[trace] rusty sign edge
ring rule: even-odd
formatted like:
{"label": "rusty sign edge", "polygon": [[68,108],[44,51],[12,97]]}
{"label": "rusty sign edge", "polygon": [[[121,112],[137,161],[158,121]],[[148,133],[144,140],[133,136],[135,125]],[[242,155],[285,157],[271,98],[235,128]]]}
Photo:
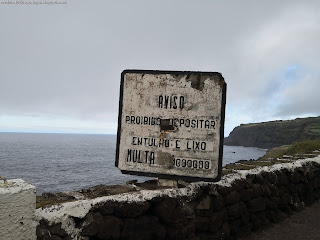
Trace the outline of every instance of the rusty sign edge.
{"label": "rusty sign edge", "polygon": [[127,69],[122,71],[121,75],[120,90],[119,97],[118,120],[117,136],[116,149],[116,153],[115,166],[118,167],[119,163],[119,157],[121,134],[121,129],[122,111],[123,107],[122,107],[124,87],[124,81],[126,73],[149,74],[203,74],[211,76],[216,76],[218,75],[223,82],[222,89],[221,115],[220,134],[219,159],[218,160],[218,173],[216,178],[207,178],[187,176],[167,174],[137,171],[119,170],[124,174],[153,177],[181,180],[188,181],[203,181],[216,182],[220,180],[222,175],[222,163],[223,153],[224,131],[225,117],[226,95],[227,85],[221,73],[219,72],[213,72],[191,71],[186,71],[164,70],[145,70],[131,69]]}

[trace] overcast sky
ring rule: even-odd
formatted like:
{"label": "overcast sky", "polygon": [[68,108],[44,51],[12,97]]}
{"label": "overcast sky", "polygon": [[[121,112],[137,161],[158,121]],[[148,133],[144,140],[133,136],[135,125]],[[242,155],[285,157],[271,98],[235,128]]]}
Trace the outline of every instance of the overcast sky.
{"label": "overcast sky", "polygon": [[0,131],[63,132],[92,133],[116,133],[117,123],[120,77],[121,72],[126,69],[188,70],[221,72],[228,85],[225,136],[238,124],[320,115],[320,1],[270,1],[247,1],[163,0],[159,1],[145,0],[112,1],[100,0],[66,0],[67,4],[39,5],[5,4],[6,0],[0,0]]}

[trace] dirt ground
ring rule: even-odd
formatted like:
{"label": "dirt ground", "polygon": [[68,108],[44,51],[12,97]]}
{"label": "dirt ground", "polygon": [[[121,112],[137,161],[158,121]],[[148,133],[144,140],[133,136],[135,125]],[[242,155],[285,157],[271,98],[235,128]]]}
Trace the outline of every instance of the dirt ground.
{"label": "dirt ground", "polygon": [[318,201],[299,212],[295,213],[290,217],[279,223],[272,226],[268,228],[254,233],[244,238],[238,240],[320,240],[320,201]]}

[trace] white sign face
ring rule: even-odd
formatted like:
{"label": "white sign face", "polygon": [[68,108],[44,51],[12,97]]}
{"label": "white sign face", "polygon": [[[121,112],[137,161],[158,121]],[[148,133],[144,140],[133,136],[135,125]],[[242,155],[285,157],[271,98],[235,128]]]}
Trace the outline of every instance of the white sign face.
{"label": "white sign face", "polygon": [[188,180],[195,180],[216,181],[220,179],[221,175],[225,105],[226,93],[226,84],[220,73],[202,72],[183,72],[136,70],[126,70],[122,73],[120,97],[116,165],[123,173]]}

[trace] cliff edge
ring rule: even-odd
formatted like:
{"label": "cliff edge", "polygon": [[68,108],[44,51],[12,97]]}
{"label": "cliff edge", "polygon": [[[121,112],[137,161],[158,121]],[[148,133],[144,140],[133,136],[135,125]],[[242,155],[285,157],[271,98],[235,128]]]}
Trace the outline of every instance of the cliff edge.
{"label": "cliff edge", "polygon": [[236,127],[224,141],[224,145],[234,146],[255,147],[268,149],[301,141],[312,140],[320,139],[320,115],[319,117],[299,118],[293,120],[289,120],[283,121],[282,120],[267,122],[258,123],[242,124]]}

